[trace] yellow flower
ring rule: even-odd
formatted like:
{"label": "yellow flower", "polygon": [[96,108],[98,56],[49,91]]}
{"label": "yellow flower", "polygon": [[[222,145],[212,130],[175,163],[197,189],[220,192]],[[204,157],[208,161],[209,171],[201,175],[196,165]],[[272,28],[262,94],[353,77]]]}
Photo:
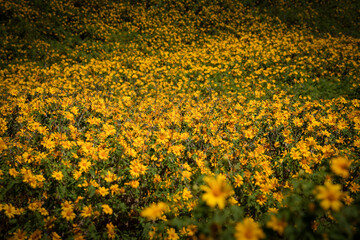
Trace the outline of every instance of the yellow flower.
{"label": "yellow flower", "polygon": [[84,236],[80,233],[78,233],[74,236],[74,240],[85,240]]}
{"label": "yellow flower", "polygon": [[42,237],[42,231],[38,229],[36,230],[29,236],[29,240],[40,240]]}
{"label": "yellow flower", "polygon": [[281,236],[282,235],[287,225],[287,223],[283,220],[279,220],[276,216],[272,215],[270,221],[267,222],[267,227],[273,229],[273,230],[278,232]]}
{"label": "yellow flower", "polygon": [[331,161],[331,170],[336,174],[344,178],[348,178],[349,176],[349,172],[348,170],[351,164],[351,160],[350,162],[347,158],[343,157],[340,156],[340,157],[333,158]]}
{"label": "yellow flower", "polygon": [[73,213],[73,208],[74,208],[72,203],[68,201],[65,201],[65,202],[61,204],[62,210],[61,214],[63,218],[64,218],[69,221],[69,220],[73,220],[76,216],[74,212]]}
{"label": "yellow flower", "polygon": [[125,185],[129,185],[133,188],[137,188],[139,185],[139,181],[135,180],[134,180],[132,181],[131,181],[127,183],[125,183]]}
{"label": "yellow flower", "polygon": [[102,206],[104,214],[105,213],[111,215],[113,212],[112,208],[110,208],[110,206],[106,204],[103,204]]}
{"label": "yellow flower", "polygon": [[231,186],[227,184],[225,177],[223,175],[219,175],[215,177],[205,177],[204,180],[207,184],[207,186],[200,186],[202,187],[200,188],[206,192],[202,195],[202,198],[209,206],[214,208],[214,207],[218,205],[220,209],[223,209],[225,206],[226,199],[234,193]]}
{"label": "yellow flower", "polygon": [[320,200],[321,200],[320,205],[324,210],[328,210],[331,209],[335,211],[339,211],[343,204],[342,204],[340,200],[342,199],[343,195],[341,191],[341,185],[337,184],[332,184],[331,182],[327,181],[326,181],[324,186],[317,186],[316,191],[316,198]]}
{"label": "yellow flower", "polygon": [[159,203],[156,204],[156,203],[151,204],[150,206],[142,210],[141,214],[140,214],[141,216],[146,218],[149,220],[156,220],[156,219],[161,217],[168,208],[167,204],[163,202],[159,202]]}
{"label": "yellow flower", "polygon": [[97,125],[101,123],[102,121],[100,118],[92,117],[88,119],[87,118],[87,122],[91,125]]}
{"label": "yellow flower", "polygon": [[192,224],[188,225],[186,228],[184,227],[182,232],[183,232],[184,235],[191,236],[195,236],[196,233],[198,228],[197,227],[196,225]]}
{"label": "yellow flower", "polygon": [[49,138],[44,138],[42,143],[41,143],[44,147],[48,149],[52,149],[55,148],[56,143]]}
{"label": "yellow flower", "polygon": [[25,240],[27,238],[26,233],[26,232],[20,229],[17,229],[16,232],[13,233],[13,238],[11,239],[21,240]]}
{"label": "yellow flower", "polygon": [[73,203],[72,205],[71,201],[66,201],[62,203],[61,204],[62,208],[73,208]]}
{"label": "yellow flower", "polygon": [[63,173],[60,171],[55,171],[52,173],[52,177],[59,181],[61,181],[63,178]]}
{"label": "yellow flower", "polygon": [[192,196],[191,191],[190,191],[186,188],[185,188],[182,193],[182,198],[186,201],[191,198],[192,198]]}
{"label": "yellow flower", "polygon": [[13,218],[15,214],[16,215],[17,213],[16,208],[10,204],[5,204],[3,207],[4,212],[5,210],[5,215],[9,218]]}
{"label": "yellow flower", "polygon": [[70,208],[63,208],[62,212],[61,213],[62,217],[69,221],[69,220],[73,220],[76,216],[74,212],[73,213],[73,209],[72,207]]}
{"label": "yellow flower", "polygon": [[75,115],[77,115],[79,110],[76,106],[74,106],[69,110]]}
{"label": "yellow flower", "polygon": [[162,180],[160,175],[156,174],[153,179],[153,182],[156,184],[161,182]]}
{"label": "yellow flower", "polygon": [[278,211],[278,209],[276,208],[269,208],[268,211],[270,213],[277,213]]}
{"label": "yellow flower", "polygon": [[355,200],[352,198],[348,195],[347,194],[344,198],[344,200],[345,204],[349,206],[350,204],[351,206],[351,203]]}
{"label": "yellow flower", "polygon": [[115,228],[113,224],[111,223],[109,223],[106,225],[108,237],[110,239],[114,239],[115,237]]}
{"label": "yellow flower", "polygon": [[243,177],[240,175],[236,175],[235,180],[235,187],[240,187],[243,183]]}
{"label": "yellow flower", "polygon": [[300,127],[303,125],[303,120],[297,117],[296,118],[295,117],[293,121],[295,125],[295,126]]}
{"label": "yellow flower", "polygon": [[81,171],[86,171],[84,172],[88,171],[89,167],[90,169],[91,163],[92,162],[90,162],[85,159],[80,159],[82,160],[78,163],[78,167],[79,166]]}
{"label": "yellow flower", "polygon": [[170,132],[163,129],[161,129],[160,132],[157,133],[157,137],[156,142],[160,144],[166,144],[169,140],[171,138],[171,134]]}
{"label": "yellow flower", "polygon": [[74,171],[73,174],[74,179],[77,180],[81,177],[82,173],[82,171]]}
{"label": "yellow flower", "polygon": [[48,211],[44,208],[39,208],[39,211],[42,216],[48,216],[49,215]]}
{"label": "yellow flower", "polygon": [[105,181],[110,183],[117,180],[119,178],[116,176],[117,175],[113,173],[108,170],[106,176],[104,178]]}
{"label": "yellow flower", "polygon": [[9,175],[13,177],[15,177],[20,173],[14,168],[10,168],[9,171]]}
{"label": "yellow flower", "polygon": [[251,218],[245,218],[242,223],[237,223],[235,229],[235,238],[238,240],[257,240],[263,238],[265,238],[265,235],[263,231],[260,227],[258,223],[257,223]]}
{"label": "yellow flower", "polygon": [[155,238],[155,233],[156,235],[157,228],[153,226],[152,229],[152,231],[149,231],[148,235],[149,233],[149,239],[151,240]]}
{"label": "yellow flower", "polygon": [[109,190],[107,188],[103,187],[99,187],[97,190],[97,193],[104,197],[105,196],[109,194]]}
{"label": "yellow flower", "polygon": [[41,185],[43,181],[47,180],[42,176],[44,175],[41,174],[37,174],[39,175],[35,175],[37,181],[41,183],[38,185]]}
{"label": "yellow flower", "polygon": [[186,170],[182,172],[182,180],[184,181],[185,178],[189,180],[191,179],[192,173],[189,171]]}
{"label": "yellow flower", "polygon": [[267,199],[266,195],[260,194],[256,197],[256,202],[261,206],[265,204],[267,200]]}
{"label": "yellow flower", "polygon": [[42,206],[42,202],[38,201],[33,201],[35,202],[30,203],[28,207],[30,209],[28,210],[35,211]]}
{"label": "yellow flower", "polygon": [[120,189],[118,184],[115,184],[110,186],[110,190],[112,195],[121,193],[121,189]]}
{"label": "yellow flower", "polygon": [[82,217],[90,217],[92,214],[93,210],[91,205],[87,206],[85,206],[82,211],[81,214]]}
{"label": "yellow flower", "polygon": [[61,240],[61,238],[56,232],[52,232],[52,240]]}
{"label": "yellow flower", "polygon": [[131,176],[135,177],[139,177],[141,175],[146,173],[147,168],[148,167],[142,164],[137,160],[135,160],[130,163],[130,172]]}
{"label": "yellow flower", "polygon": [[106,124],[103,125],[104,134],[107,136],[113,135],[116,134],[116,128],[112,125],[106,123]]}
{"label": "yellow flower", "polygon": [[239,205],[240,206],[239,202],[232,196],[229,198],[229,201],[230,205]]}
{"label": "yellow flower", "polygon": [[169,150],[177,156],[180,156],[184,150],[185,148],[184,146],[180,144],[181,145],[175,145],[170,147]]}
{"label": "yellow flower", "polygon": [[179,237],[174,228],[169,228],[171,229],[167,229],[168,238],[167,236],[166,240],[175,240],[179,239]]}
{"label": "yellow flower", "polygon": [[32,188],[36,188],[37,185],[36,176],[32,174],[31,170],[26,169],[23,168],[22,167],[21,172],[23,175],[23,182],[28,183]]}
{"label": "yellow flower", "polygon": [[8,148],[6,144],[0,136],[0,153],[4,150],[6,150]]}
{"label": "yellow flower", "polygon": [[354,182],[352,182],[349,189],[350,189],[351,192],[354,193],[358,192],[360,188],[360,185]]}
{"label": "yellow flower", "polygon": [[99,158],[102,160],[107,160],[109,157],[109,150],[107,149],[100,149],[98,153]]}

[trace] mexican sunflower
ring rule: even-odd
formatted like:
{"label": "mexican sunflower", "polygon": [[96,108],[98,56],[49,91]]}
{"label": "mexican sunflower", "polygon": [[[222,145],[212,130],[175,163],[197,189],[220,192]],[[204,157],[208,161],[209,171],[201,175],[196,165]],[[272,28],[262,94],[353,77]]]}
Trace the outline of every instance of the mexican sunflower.
{"label": "mexican sunflower", "polygon": [[263,238],[265,238],[265,235],[263,231],[257,222],[256,222],[251,218],[246,218],[242,221],[244,222],[237,223],[235,229],[235,239],[240,240],[257,240]]}
{"label": "mexican sunflower", "polygon": [[201,189],[205,191],[205,192],[202,196],[202,198],[207,204],[208,205],[213,208],[217,206],[221,209],[225,208],[226,199],[234,193],[232,187],[226,182],[226,178],[222,175],[219,175],[215,177],[210,177],[208,176],[204,178],[204,181],[208,184],[206,185],[201,186]]}
{"label": "mexican sunflower", "polygon": [[324,210],[328,210],[331,209],[335,211],[339,211],[343,204],[341,202],[342,196],[343,198],[343,194],[341,191],[341,185],[337,184],[332,184],[331,182],[327,181],[326,183],[325,181],[325,186],[317,186],[316,191],[316,199],[321,200],[320,205]]}

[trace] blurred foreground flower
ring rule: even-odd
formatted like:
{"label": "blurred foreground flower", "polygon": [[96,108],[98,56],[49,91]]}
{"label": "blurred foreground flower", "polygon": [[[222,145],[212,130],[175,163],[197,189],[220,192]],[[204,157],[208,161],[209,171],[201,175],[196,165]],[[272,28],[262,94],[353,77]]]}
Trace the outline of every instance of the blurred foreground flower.
{"label": "blurred foreground flower", "polygon": [[237,224],[235,228],[235,238],[238,240],[257,240],[263,238],[265,238],[265,235],[263,231],[257,222],[256,222],[251,218],[246,218],[242,221],[244,222],[237,223]]}
{"label": "blurred foreground flower", "polygon": [[272,229],[277,232],[281,235],[283,234],[285,229],[287,225],[286,221],[278,219],[276,216],[272,215],[270,221],[267,222],[266,226]]}
{"label": "blurred foreground flower", "polygon": [[144,209],[143,210],[140,215],[143,217],[147,218],[149,220],[155,220],[159,218],[168,210],[168,206],[167,204],[163,202],[158,202],[160,203],[154,203],[152,204],[148,207]]}
{"label": "blurred foreground flower", "polygon": [[321,200],[320,205],[324,210],[328,210],[331,209],[335,211],[339,211],[343,204],[341,202],[342,196],[343,198],[343,194],[341,191],[341,185],[337,184],[332,184],[331,182],[327,181],[326,181],[324,186],[317,186],[316,191],[316,199]]}
{"label": "blurred foreground flower", "polygon": [[219,175],[215,177],[205,177],[204,180],[207,184],[207,186],[201,186],[201,189],[205,191],[205,192],[202,196],[202,198],[209,206],[214,208],[217,204],[221,210],[222,209],[226,206],[225,205],[226,199],[234,193],[232,187],[226,182],[226,178],[222,175]]}
{"label": "blurred foreground flower", "polygon": [[350,162],[347,158],[341,156],[339,157],[333,158],[331,161],[331,170],[336,174],[344,178],[348,178],[349,176],[349,172],[348,170],[351,164],[351,160]]}

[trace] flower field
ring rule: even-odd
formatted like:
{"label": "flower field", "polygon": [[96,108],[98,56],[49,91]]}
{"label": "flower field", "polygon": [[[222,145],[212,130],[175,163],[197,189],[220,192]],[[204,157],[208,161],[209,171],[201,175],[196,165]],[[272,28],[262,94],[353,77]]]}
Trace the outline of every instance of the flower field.
{"label": "flower field", "polygon": [[[0,239],[278,239],[360,239],[360,52],[360,5],[354,1],[313,1],[307,5],[300,1],[233,1],[227,0],[129,1],[95,0],[91,1],[67,0],[0,0]],[[333,18],[324,20],[322,9],[331,11]]]}

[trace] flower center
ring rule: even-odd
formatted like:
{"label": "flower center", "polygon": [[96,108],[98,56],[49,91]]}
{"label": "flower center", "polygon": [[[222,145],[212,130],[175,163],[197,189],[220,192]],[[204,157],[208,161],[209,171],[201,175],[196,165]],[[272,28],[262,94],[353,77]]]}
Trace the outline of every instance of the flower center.
{"label": "flower center", "polygon": [[213,188],[212,191],[214,196],[218,197],[218,196],[222,195],[222,192],[220,188]]}
{"label": "flower center", "polygon": [[336,201],[337,199],[334,193],[329,192],[328,195],[327,199],[330,201]]}

